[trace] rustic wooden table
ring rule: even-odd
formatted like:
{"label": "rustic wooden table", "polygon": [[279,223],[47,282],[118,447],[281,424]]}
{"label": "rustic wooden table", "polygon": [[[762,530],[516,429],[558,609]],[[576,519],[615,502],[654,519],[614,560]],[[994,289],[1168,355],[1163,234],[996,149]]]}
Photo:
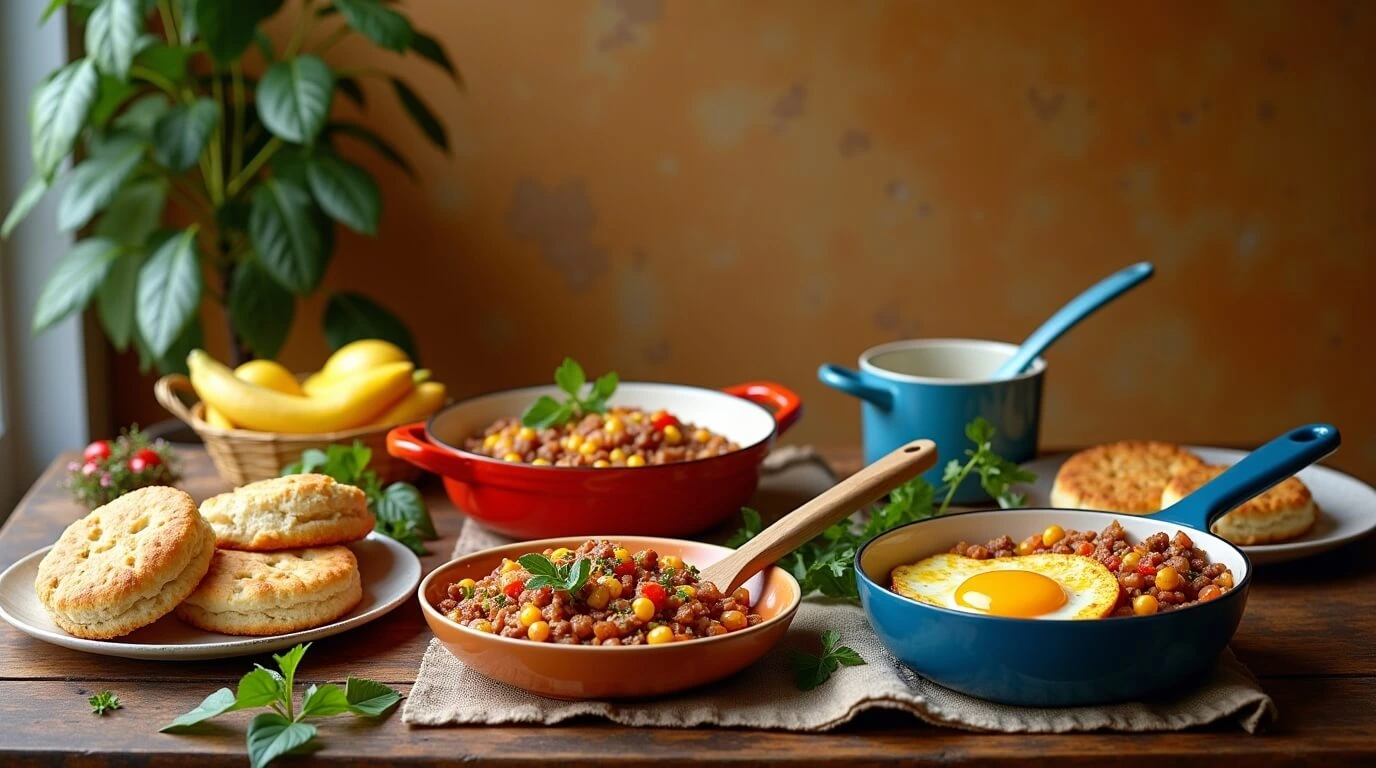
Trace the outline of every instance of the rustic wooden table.
{"label": "rustic wooden table", "polygon": [[[871,713],[829,734],[799,734],[721,729],[631,729],[590,721],[554,727],[410,728],[393,712],[380,722],[342,717],[321,727],[321,747],[309,756],[283,759],[284,766],[310,760],[352,765],[433,765],[473,760],[514,765],[606,764],[635,765],[659,756],[675,763],[776,765],[833,762],[848,765],[909,765],[920,763],[1153,766],[1197,757],[1249,765],[1376,765],[1376,537],[1326,556],[1259,571],[1233,648],[1273,696],[1280,711],[1279,725],[1268,734],[1252,737],[1232,727],[1167,734],[988,735],[931,727],[894,714]],[[88,655],[45,644],[0,623],[0,766],[57,765],[244,765],[244,715],[224,717],[196,736],[158,734],[157,729],[219,687],[233,684],[259,657],[188,663],[152,663]],[[302,682],[340,681],[354,673],[408,691],[430,634],[414,601],[373,624],[315,643],[298,678]],[[49,467],[0,531],[0,569],[54,540],[66,525],[83,514],[60,487],[66,455]],[[427,571],[447,559],[462,518],[433,483],[426,491],[441,538],[423,564]],[[223,489],[202,452],[186,449],[186,489],[199,499]],[[102,718],[91,716],[85,697],[106,688],[118,693],[126,707]],[[860,461],[853,450],[826,453],[838,473],[853,471]],[[1151,659],[1142,659],[1144,674],[1150,674]]]}

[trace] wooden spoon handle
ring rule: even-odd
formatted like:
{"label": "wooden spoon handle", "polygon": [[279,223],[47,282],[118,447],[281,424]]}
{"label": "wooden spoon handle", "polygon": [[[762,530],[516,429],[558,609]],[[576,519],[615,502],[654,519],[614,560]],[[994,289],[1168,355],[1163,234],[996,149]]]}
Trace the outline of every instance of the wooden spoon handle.
{"label": "wooden spoon handle", "polygon": [[700,580],[713,582],[723,593],[729,593],[750,577],[816,536],[825,529],[935,465],[938,456],[935,443],[926,439],[910,442],[862,469],[780,519],[732,554],[701,571]]}

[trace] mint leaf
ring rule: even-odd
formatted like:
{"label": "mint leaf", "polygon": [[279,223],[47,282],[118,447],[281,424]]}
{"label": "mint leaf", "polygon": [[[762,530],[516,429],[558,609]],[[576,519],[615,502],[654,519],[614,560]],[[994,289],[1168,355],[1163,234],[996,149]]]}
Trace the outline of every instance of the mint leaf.
{"label": "mint leaf", "polygon": [[593,397],[604,401],[611,397],[619,384],[619,375],[615,372],[610,372],[598,378],[595,382],[592,393]]}
{"label": "mint leaf", "polygon": [[399,692],[381,683],[366,679],[349,676],[346,681],[345,696],[353,712],[358,715],[375,717],[380,715],[400,700],[401,696]]}
{"label": "mint leaf", "polygon": [[297,645],[285,654],[281,655],[274,654],[272,658],[278,665],[283,676],[282,686],[286,696],[289,711],[294,682],[294,674],[301,659],[311,644],[307,643]]}
{"label": "mint leaf", "polygon": [[852,648],[838,645],[840,641],[839,633],[833,630],[825,630],[822,636],[823,652],[820,656],[794,651],[790,656],[790,664],[794,671],[795,683],[800,690],[806,691],[814,689],[826,681],[841,666],[854,666],[867,664]]}
{"label": "mint leaf", "polygon": [[260,667],[244,675],[239,682],[235,699],[234,710],[268,705],[285,698],[290,693],[284,690],[281,678]]}
{"label": "mint leaf", "polygon": [[529,553],[518,558],[517,562],[527,571],[536,576],[544,576],[555,579],[561,578],[559,573],[558,566],[545,555],[537,553]]}
{"label": "mint leaf", "polygon": [[170,723],[161,728],[159,732],[173,732],[199,723],[235,709],[236,699],[235,693],[228,688],[222,688],[208,696],[194,709],[179,716]]}
{"label": "mint leaf", "polygon": [[249,726],[247,733],[247,750],[252,768],[262,768],[277,757],[305,744],[315,737],[317,730],[314,725],[300,722],[294,722],[276,713],[264,713],[255,717]]}
{"label": "mint leaf", "polygon": [[416,532],[423,538],[430,540],[437,538],[437,534],[422,495],[416,487],[408,483],[395,482],[383,488],[376,501],[374,512],[379,520],[396,521],[408,521],[412,523]]}
{"label": "mint leaf", "polygon": [[312,685],[306,691],[303,699],[299,718],[329,716],[351,711],[351,707],[344,691],[334,684],[326,684],[321,686]]}
{"label": "mint leaf", "polygon": [[557,386],[563,391],[576,398],[579,394],[586,381],[585,373],[581,365],[567,356],[554,373],[554,379]]}
{"label": "mint leaf", "polygon": [[559,568],[563,573],[563,587],[571,594],[575,594],[586,582],[589,577],[592,563],[589,558],[579,558],[570,566],[563,566]]}
{"label": "mint leaf", "polygon": [[550,396],[545,395],[537,399],[532,405],[528,407],[522,415],[522,424],[527,427],[538,429],[544,429],[561,422],[559,416],[566,411],[564,406]]}

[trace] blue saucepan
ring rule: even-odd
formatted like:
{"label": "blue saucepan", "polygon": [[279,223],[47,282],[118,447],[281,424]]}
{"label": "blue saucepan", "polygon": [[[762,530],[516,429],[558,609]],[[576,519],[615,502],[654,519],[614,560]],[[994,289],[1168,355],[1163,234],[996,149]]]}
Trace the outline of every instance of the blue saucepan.
{"label": "blue saucepan", "polygon": [[[1230,640],[1243,614],[1252,570],[1244,552],[1209,531],[1211,523],[1231,509],[1339,448],[1340,434],[1332,425],[1314,424],[1294,429],[1271,441],[1175,505],[1150,516],[1058,509],[1021,509],[981,511],[927,519],[886,532],[866,543],[856,554],[856,573],[862,605],[880,640],[893,655],[927,679],[966,694],[993,701],[1024,706],[1071,706],[1133,700],[1186,687],[1200,680]],[[1161,530],[1171,535],[1182,529],[1212,561],[1225,563],[1233,573],[1235,586],[1213,601],[1155,615],[1072,621],[997,617],[935,606],[901,596],[889,589],[891,569],[947,550],[960,540],[979,544],[1007,534],[1016,540],[1054,524],[1067,529],[1100,531],[1117,519],[1133,543]]]}

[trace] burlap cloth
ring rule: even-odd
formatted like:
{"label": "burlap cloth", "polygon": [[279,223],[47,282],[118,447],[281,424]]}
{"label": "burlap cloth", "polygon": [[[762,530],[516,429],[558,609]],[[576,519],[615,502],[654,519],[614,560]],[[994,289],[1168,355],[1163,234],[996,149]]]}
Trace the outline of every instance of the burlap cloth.
{"label": "burlap cloth", "polygon": [[[1177,730],[1231,720],[1250,733],[1264,728],[1276,719],[1276,707],[1244,665],[1226,649],[1205,683],[1182,695],[1150,701],[1101,706],[1043,709],[995,704],[967,696],[926,681],[892,658],[875,637],[859,607],[845,602],[811,598],[804,601],[781,647],[736,677],[669,697],[636,701],[561,701],[540,697],[490,680],[468,669],[433,639],[425,654],[414,686],[403,707],[403,722],[419,725],[535,723],[549,725],[580,716],[596,716],[630,726],[675,727],[711,726],[821,731],[847,722],[866,710],[885,709],[905,711],[927,723],[978,731],[1052,733],[1103,729],[1136,732]],[[790,510],[835,482],[830,470],[807,448],[787,448],[776,451],[767,461],[760,491],[752,502],[768,520]],[[868,664],[842,668],[827,682],[808,693],[796,689],[788,662],[788,648],[817,653],[821,632],[833,628]],[[469,522],[456,543],[455,556],[509,541]],[[724,539],[733,528],[729,526],[705,538]]]}

